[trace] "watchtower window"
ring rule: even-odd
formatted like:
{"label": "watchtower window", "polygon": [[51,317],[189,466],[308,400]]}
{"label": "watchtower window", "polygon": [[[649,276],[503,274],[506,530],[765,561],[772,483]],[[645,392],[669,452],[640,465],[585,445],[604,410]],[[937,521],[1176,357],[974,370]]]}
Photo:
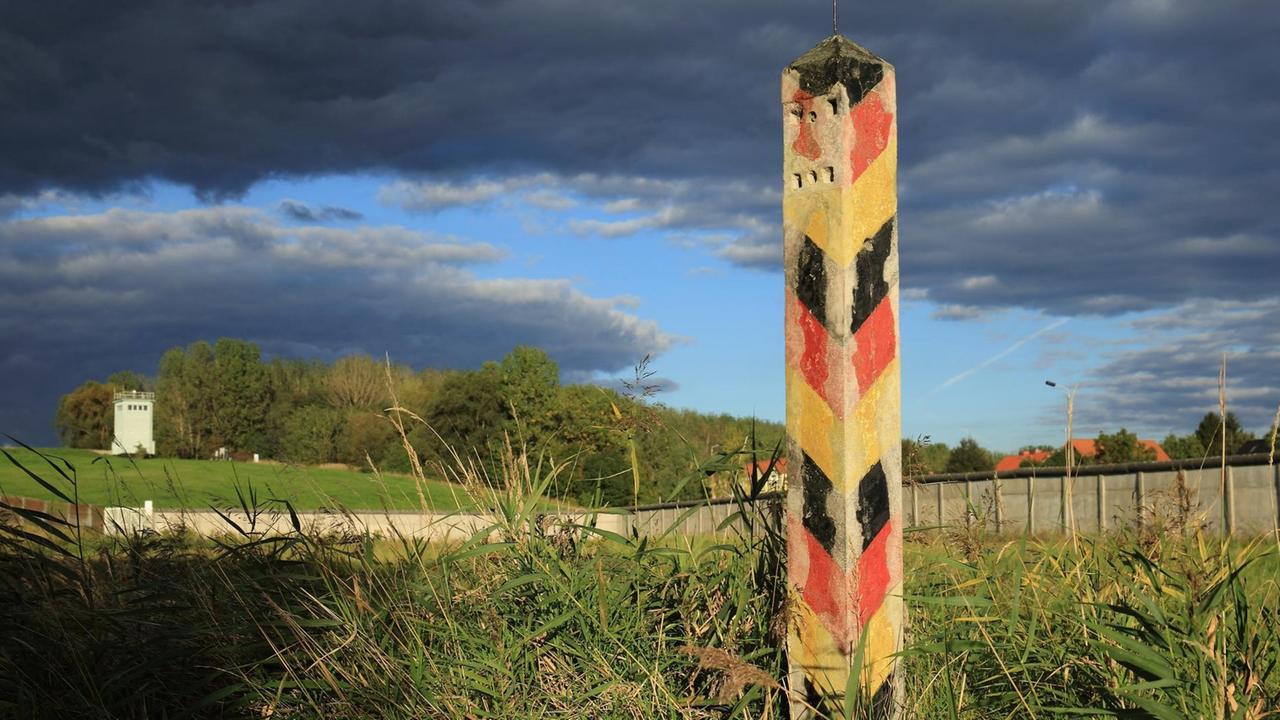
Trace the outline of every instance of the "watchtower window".
{"label": "watchtower window", "polygon": [[809,175],[812,182],[817,182],[818,178],[818,175],[816,171],[810,171]]}
{"label": "watchtower window", "polygon": [[833,98],[828,100],[829,105],[833,116],[838,114],[839,108],[839,103],[838,99]]}
{"label": "watchtower window", "polygon": [[793,184],[794,188],[798,189],[802,187],[803,182],[801,174],[797,173],[793,175]]}
{"label": "watchtower window", "polygon": [[834,182],[834,169],[832,166],[828,166],[825,170],[827,182]]}
{"label": "watchtower window", "polygon": [[811,122],[816,122],[817,115],[815,111],[810,111],[809,116]]}

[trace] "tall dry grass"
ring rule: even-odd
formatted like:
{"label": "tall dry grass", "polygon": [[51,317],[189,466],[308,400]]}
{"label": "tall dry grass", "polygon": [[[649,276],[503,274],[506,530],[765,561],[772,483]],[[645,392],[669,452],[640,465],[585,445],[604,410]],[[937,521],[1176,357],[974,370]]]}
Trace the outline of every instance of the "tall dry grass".
{"label": "tall dry grass", "polygon": [[[453,475],[494,515],[493,524],[460,543],[426,543],[413,537],[315,536],[297,528],[272,536],[243,525],[212,541],[179,535],[89,536],[58,517],[9,508],[24,524],[6,523],[0,538],[0,718],[786,718],[784,542],[773,510],[749,502],[767,483],[767,472],[742,491],[741,532],[725,536],[640,538],[612,535],[590,520],[549,517],[540,497],[564,469],[510,446],[495,464],[456,459]],[[912,533],[907,551],[908,644],[902,656],[907,718],[1270,718],[1280,707],[1280,560],[1271,542],[1229,542],[1206,535],[1203,524],[1153,506],[1140,531],[1046,540],[975,535],[960,543],[946,532]],[[44,467],[26,469],[74,499],[76,468],[48,457]],[[823,712],[834,717],[874,717],[855,687]]]}

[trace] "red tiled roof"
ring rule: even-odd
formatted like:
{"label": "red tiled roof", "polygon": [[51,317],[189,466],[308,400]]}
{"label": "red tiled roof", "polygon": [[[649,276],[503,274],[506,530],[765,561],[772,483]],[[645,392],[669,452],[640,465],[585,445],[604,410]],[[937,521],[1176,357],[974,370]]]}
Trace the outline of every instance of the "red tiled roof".
{"label": "red tiled roof", "polygon": [[[997,463],[996,470],[1002,472],[1019,468],[1024,461],[1043,462],[1053,453],[1049,451],[1041,450],[1037,451],[1024,451],[1016,455],[1007,455]],[[1072,443],[1074,452],[1081,457],[1093,457],[1097,455],[1096,441],[1092,439],[1074,439]],[[1164,449],[1154,439],[1139,439],[1138,444],[1154,451],[1155,455],[1155,461],[1167,461],[1171,459]]]}
{"label": "red tiled roof", "polygon": [[[787,471],[788,461],[786,457],[780,457],[774,465],[773,471],[775,475],[786,475]],[[769,467],[769,459],[758,460],[755,464],[756,469],[759,474],[763,474]],[[752,464],[749,462],[744,465],[744,473],[750,478],[752,470]]]}
{"label": "red tiled roof", "polygon": [[1016,455],[1010,455],[1006,456],[999,461],[996,466],[996,471],[1000,472],[1018,469],[1024,460],[1030,460],[1034,462],[1043,462],[1049,458],[1052,452],[1043,450],[1035,451],[1024,451]]}

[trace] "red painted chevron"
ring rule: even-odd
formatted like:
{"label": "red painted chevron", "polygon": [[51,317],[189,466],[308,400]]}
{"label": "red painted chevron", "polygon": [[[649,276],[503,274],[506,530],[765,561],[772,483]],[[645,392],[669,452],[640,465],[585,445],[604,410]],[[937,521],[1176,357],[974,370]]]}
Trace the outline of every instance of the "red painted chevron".
{"label": "red painted chevron", "polygon": [[[796,325],[800,326],[802,343],[799,352],[788,359],[800,372],[805,381],[824,401],[838,419],[843,420],[846,416],[839,376],[832,378],[831,359],[831,346],[837,343],[826,328],[789,289],[788,297]],[[854,335],[855,341],[850,357],[858,387],[863,390],[868,389],[896,356],[897,344],[895,318],[891,304],[886,297]]]}
{"label": "red painted chevron", "polygon": [[892,516],[880,532],[859,558],[857,566],[858,618],[858,628],[864,627],[874,613],[881,605],[892,582],[891,574],[888,563],[888,543],[893,530],[894,521]]}
{"label": "red painted chevron", "polygon": [[892,135],[894,115],[885,108],[881,94],[877,92],[870,92],[859,103],[851,108],[850,113],[855,136],[853,146],[850,152],[850,161],[853,181],[857,180],[888,145]]}
{"label": "red painted chevron", "polygon": [[795,316],[795,322],[801,329],[803,345],[799,354],[794,360],[794,365],[799,369],[807,384],[817,393],[839,418],[843,420],[843,409],[840,400],[840,388],[829,388],[830,372],[830,349],[833,342],[827,329],[799,298],[788,289],[787,294]]}
{"label": "red painted chevron", "polygon": [[789,519],[789,537],[802,538],[808,560],[808,575],[797,583],[800,587],[802,600],[810,607],[829,633],[840,642],[842,648],[848,648],[852,641],[850,605],[851,598],[845,573],[821,544],[802,524],[793,517]]}
{"label": "red painted chevron", "polygon": [[851,356],[859,389],[866,390],[896,356],[897,344],[895,320],[890,300],[887,296],[879,304],[854,335],[856,349]]}
{"label": "red painted chevron", "polygon": [[811,160],[815,160],[821,155],[822,149],[815,136],[812,124],[807,120],[809,113],[813,111],[813,96],[803,91],[799,91],[794,94],[793,101],[801,104],[802,112],[799,125],[798,135],[792,145],[793,151]]}
{"label": "red painted chevron", "polygon": [[[894,523],[892,518],[858,559],[856,573],[852,577],[843,570],[834,559],[801,523],[791,516],[788,521],[790,538],[801,539],[807,559],[808,575],[803,578],[793,578],[793,583],[800,587],[802,600],[811,608],[827,630],[847,647],[852,647],[860,631],[880,607],[893,581],[888,562],[888,544],[893,531]],[[851,627],[851,611],[855,600],[852,588],[856,588],[856,626]]]}

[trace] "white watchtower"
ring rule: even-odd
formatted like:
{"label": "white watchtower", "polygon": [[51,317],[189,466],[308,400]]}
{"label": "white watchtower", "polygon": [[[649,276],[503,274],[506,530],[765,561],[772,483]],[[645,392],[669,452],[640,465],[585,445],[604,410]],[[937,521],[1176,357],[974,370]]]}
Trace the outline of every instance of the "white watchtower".
{"label": "white watchtower", "polygon": [[155,455],[155,446],[153,428],[153,416],[155,393],[138,391],[115,392],[114,399],[114,438],[112,444],[112,454],[119,455],[134,454],[140,446],[149,455]]}

